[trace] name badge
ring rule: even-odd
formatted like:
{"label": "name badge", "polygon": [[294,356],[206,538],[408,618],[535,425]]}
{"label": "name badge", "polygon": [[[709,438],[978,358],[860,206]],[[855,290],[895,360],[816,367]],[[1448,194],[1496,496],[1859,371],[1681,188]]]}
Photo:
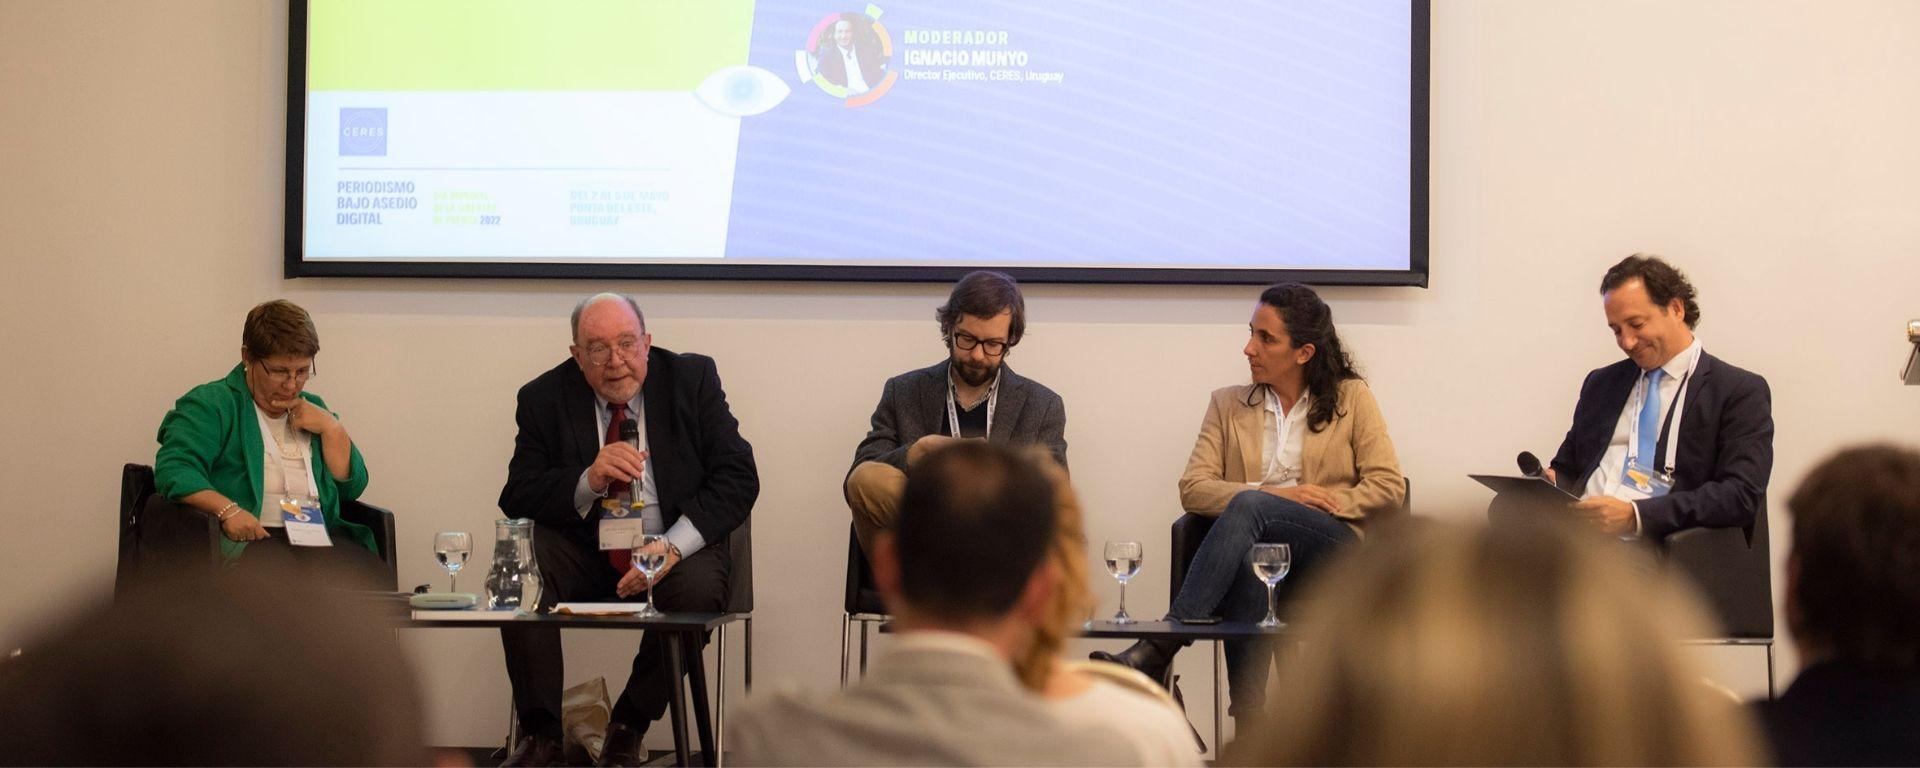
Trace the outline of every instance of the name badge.
{"label": "name badge", "polygon": [[598,525],[599,549],[603,551],[633,548],[644,532],[644,522],[640,507],[624,504],[615,498],[602,499],[603,514]]}
{"label": "name badge", "polygon": [[325,547],[333,546],[326,529],[323,514],[317,503],[289,498],[283,498],[279,505],[282,515],[283,524],[289,543],[296,546]]}
{"label": "name badge", "polygon": [[1628,464],[1624,469],[1619,496],[1624,499],[1634,501],[1664,496],[1671,492],[1673,481],[1671,476],[1635,461]]}

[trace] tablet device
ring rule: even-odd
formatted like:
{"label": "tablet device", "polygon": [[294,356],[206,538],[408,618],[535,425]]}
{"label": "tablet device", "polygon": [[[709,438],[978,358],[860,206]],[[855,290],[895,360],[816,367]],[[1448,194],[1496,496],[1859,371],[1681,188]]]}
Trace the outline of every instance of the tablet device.
{"label": "tablet device", "polygon": [[1525,503],[1542,506],[1561,507],[1579,500],[1576,496],[1541,478],[1535,477],[1471,474],[1469,477],[1500,494],[1514,494]]}

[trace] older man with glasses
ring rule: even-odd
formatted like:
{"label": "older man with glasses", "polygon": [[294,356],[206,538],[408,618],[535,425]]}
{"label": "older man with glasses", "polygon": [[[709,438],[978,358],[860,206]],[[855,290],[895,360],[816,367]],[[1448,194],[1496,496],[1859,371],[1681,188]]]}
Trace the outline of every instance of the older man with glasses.
{"label": "older man with glasses", "polygon": [[[582,301],[573,311],[571,357],[528,383],[518,393],[516,444],[498,506],[507,517],[533,519],[535,553],[543,581],[542,603],[638,599],[646,590],[646,579],[628,560],[635,534],[662,534],[666,560],[652,588],[654,602],[665,611],[717,612],[723,610],[730,566],[724,541],[747,517],[760,490],[751,446],[741,437],[711,358],[653,347],[639,306],[626,295],[600,294]],[[556,627],[515,627],[501,630],[508,672],[523,733],[506,765],[546,765],[561,761],[562,648]],[[673,685],[661,640],[648,631],[641,642],[627,685],[613,710],[600,765],[638,765],[644,730],[666,711]]]}
{"label": "older man with glasses", "polygon": [[1024,300],[1017,282],[1000,272],[977,271],[964,276],[954,287],[947,302],[935,311],[947,352],[947,360],[888,379],[872,417],[870,431],[858,447],[843,487],[860,545],[871,556],[876,535],[892,527],[910,468],[935,448],[957,439],[983,439],[993,443],[1045,445],[1062,464],[1066,464],[1065,413],[1062,398],[1044,385],[1016,374],[1005,361],[1026,330]]}

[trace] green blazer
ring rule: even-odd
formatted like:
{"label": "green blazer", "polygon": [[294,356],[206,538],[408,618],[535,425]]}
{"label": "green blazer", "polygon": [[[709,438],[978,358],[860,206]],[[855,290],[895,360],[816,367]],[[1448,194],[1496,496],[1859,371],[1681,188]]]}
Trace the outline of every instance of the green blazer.
{"label": "green blazer", "polygon": [[[179,399],[163,419],[158,432],[159,447],[154,466],[157,491],[174,501],[201,490],[216,490],[258,518],[262,499],[264,444],[242,367],[237,364],[224,378],[194,387]],[[377,553],[374,536],[370,528],[339,519],[340,501],[357,499],[368,484],[368,473],[357,445],[351,447],[350,476],[344,483],[337,482],[323,462],[320,436],[311,435],[309,448],[317,463],[314,475],[328,534],[337,541],[346,537]],[[230,562],[243,552],[247,544],[221,538],[222,554]],[[320,397],[304,391],[300,396],[319,407],[327,407]]]}

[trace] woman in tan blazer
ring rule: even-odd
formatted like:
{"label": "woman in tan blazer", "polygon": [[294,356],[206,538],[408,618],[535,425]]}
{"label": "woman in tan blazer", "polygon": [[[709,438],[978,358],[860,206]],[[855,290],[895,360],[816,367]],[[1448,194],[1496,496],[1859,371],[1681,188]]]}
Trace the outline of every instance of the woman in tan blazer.
{"label": "woman in tan blazer", "polygon": [[[1369,389],[1342,348],[1327,305],[1308,287],[1287,282],[1264,290],[1249,325],[1250,337],[1243,349],[1253,381],[1213,391],[1194,449],[1178,485],[1185,510],[1218,518],[1198,550],[1167,618],[1194,619],[1217,615],[1235,621],[1256,621],[1266,614],[1267,591],[1250,568],[1249,553],[1253,543],[1288,543],[1292,554],[1290,575],[1281,584],[1283,597],[1341,547],[1358,540],[1370,520],[1402,508],[1406,489],[1384,419]],[[1232,716],[1238,721],[1261,712],[1270,657],[1256,641],[1227,642]],[[1130,665],[1165,684],[1173,656],[1184,644],[1147,639],[1118,654],[1095,653],[1093,657]]]}

